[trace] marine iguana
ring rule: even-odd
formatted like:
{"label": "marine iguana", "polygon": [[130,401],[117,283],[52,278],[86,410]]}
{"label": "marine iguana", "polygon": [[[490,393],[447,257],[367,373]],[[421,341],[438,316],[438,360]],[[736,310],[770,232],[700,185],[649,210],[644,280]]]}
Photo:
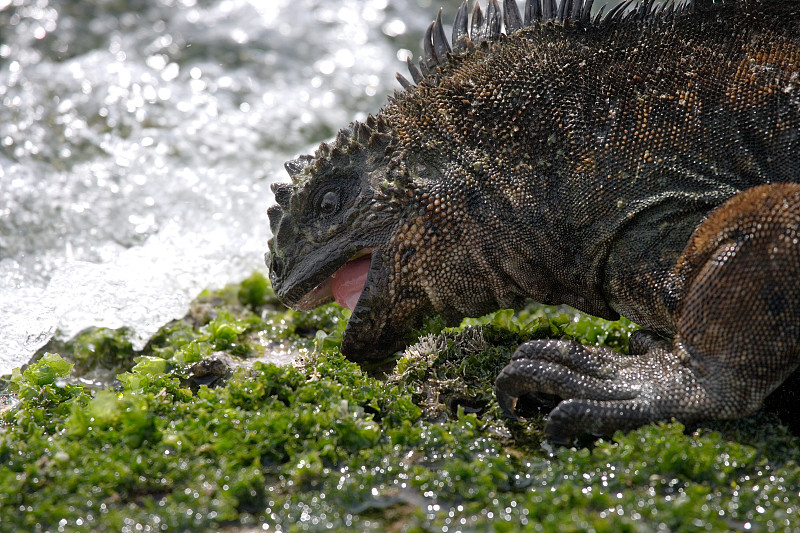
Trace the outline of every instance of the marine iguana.
{"label": "marine iguana", "polygon": [[466,2],[458,9],[449,43],[440,16],[425,33],[423,59],[408,65],[413,83],[398,75],[402,87],[376,115],[342,129],[332,144],[322,144],[315,153],[285,163],[293,182],[272,185],[277,204],[267,210],[272,231],[267,260],[275,293],[290,307],[308,309],[334,299],[353,310],[340,349],[355,362],[380,359],[402,347],[426,315],[438,313],[451,323],[501,308],[518,307],[529,298],[548,304],[564,303],[605,319],[627,317],[644,328],[631,339],[631,355],[563,340],[532,341],[521,345],[495,382],[499,403],[511,416],[518,396],[543,393],[563,399],[550,414],[545,431],[555,441],[581,433],[607,433],[673,417],[688,422],[711,418],[735,418],[756,410],[766,396],[798,367],[800,356],[800,1],[761,0],[627,3],[592,16],[592,0],[527,0],[522,13],[513,0],[490,0],[485,14],[476,4],[469,27]]}

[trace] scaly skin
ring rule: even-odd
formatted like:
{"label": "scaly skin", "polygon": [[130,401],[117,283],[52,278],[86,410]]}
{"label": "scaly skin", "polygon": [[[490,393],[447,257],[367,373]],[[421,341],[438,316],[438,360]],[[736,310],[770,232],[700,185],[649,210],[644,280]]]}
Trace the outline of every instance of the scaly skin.
{"label": "scaly skin", "polygon": [[546,431],[556,440],[584,432],[604,433],[662,419],[732,418],[753,411],[800,363],[800,244],[800,1],[774,1],[702,2],[671,14],[653,13],[647,5],[630,15],[589,22],[585,5],[568,3],[564,22],[546,20],[521,27],[509,17],[510,36],[497,36],[491,22],[499,12],[495,3],[472,31],[473,44],[457,36],[454,54],[444,54],[439,22],[428,36],[425,66],[432,71],[415,86],[397,94],[376,116],[341,131],[333,146],[323,145],[314,156],[287,163],[294,183],[275,186],[277,205],[271,208],[270,270],[275,291],[289,305],[304,309],[331,300],[326,278],[352,257],[372,253],[368,282],[346,329],[342,352],[356,361],[381,359],[403,346],[426,314],[440,313],[449,323],[504,307],[519,307],[528,297],[543,303],[564,303],[606,319],[624,315],[647,329],[635,341],[642,353],[634,357],[555,340],[523,344],[497,380],[498,398],[509,414],[518,395],[545,391],[565,399],[551,414]]}

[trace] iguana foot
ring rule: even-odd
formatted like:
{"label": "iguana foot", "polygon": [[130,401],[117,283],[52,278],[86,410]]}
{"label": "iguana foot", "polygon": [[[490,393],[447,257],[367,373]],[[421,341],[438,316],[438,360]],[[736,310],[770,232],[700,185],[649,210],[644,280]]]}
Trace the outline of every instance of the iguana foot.
{"label": "iguana foot", "polygon": [[686,423],[706,418],[736,418],[757,410],[765,398],[799,366],[800,356],[800,184],[773,184],[742,191],[713,212],[696,230],[660,294],[661,304],[674,310],[675,340],[670,343],[647,331],[632,337],[631,351],[641,355],[624,355],[607,348],[583,346],[573,342],[556,340],[528,342],[520,347],[496,380],[498,399],[504,410],[512,413],[516,397],[527,394],[549,393],[565,399],[551,412],[545,431],[551,439],[564,441],[580,433],[607,434],[619,429],[630,429],[652,421],[676,418]]}
{"label": "iguana foot", "polygon": [[652,348],[644,355],[625,355],[608,348],[581,345],[573,341],[543,340],[529,342],[520,346],[496,380],[497,397],[501,407],[508,415],[513,417],[516,398],[525,395],[545,393],[565,398],[550,414],[544,433],[555,442],[567,442],[570,438],[582,433],[607,434],[619,429],[631,429],[652,421],[683,415],[683,419],[690,418],[695,408],[712,409],[720,400],[704,388],[703,381],[684,363],[683,358],[662,347]]}

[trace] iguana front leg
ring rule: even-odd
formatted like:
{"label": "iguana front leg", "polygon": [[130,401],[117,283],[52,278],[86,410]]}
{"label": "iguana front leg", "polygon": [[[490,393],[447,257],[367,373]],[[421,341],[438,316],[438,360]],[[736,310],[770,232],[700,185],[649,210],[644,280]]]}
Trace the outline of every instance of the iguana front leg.
{"label": "iguana front leg", "polygon": [[679,303],[675,310],[678,333],[670,346],[641,334],[636,343],[648,349],[642,355],[624,355],[603,347],[585,347],[569,341],[532,341],[521,346],[496,380],[497,392],[501,406],[511,414],[515,399],[523,394],[548,393],[565,399],[551,412],[545,431],[553,440],[564,440],[581,433],[607,434],[619,429],[629,429],[653,421],[676,418],[686,423],[707,418],[735,418],[757,410],[766,396],[796,369],[800,361],[800,184],[771,184],[744,191],[715,210],[695,231],[671,275],[672,295],[677,294]]}

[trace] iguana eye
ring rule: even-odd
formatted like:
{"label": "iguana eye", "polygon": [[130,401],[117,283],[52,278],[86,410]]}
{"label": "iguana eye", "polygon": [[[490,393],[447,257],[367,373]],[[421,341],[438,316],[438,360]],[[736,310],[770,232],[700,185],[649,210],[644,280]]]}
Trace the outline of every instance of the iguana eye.
{"label": "iguana eye", "polygon": [[327,191],[322,197],[319,204],[319,210],[320,214],[324,216],[328,216],[334,214],[339,208],[340,198],[338,193],[334,191]]}

